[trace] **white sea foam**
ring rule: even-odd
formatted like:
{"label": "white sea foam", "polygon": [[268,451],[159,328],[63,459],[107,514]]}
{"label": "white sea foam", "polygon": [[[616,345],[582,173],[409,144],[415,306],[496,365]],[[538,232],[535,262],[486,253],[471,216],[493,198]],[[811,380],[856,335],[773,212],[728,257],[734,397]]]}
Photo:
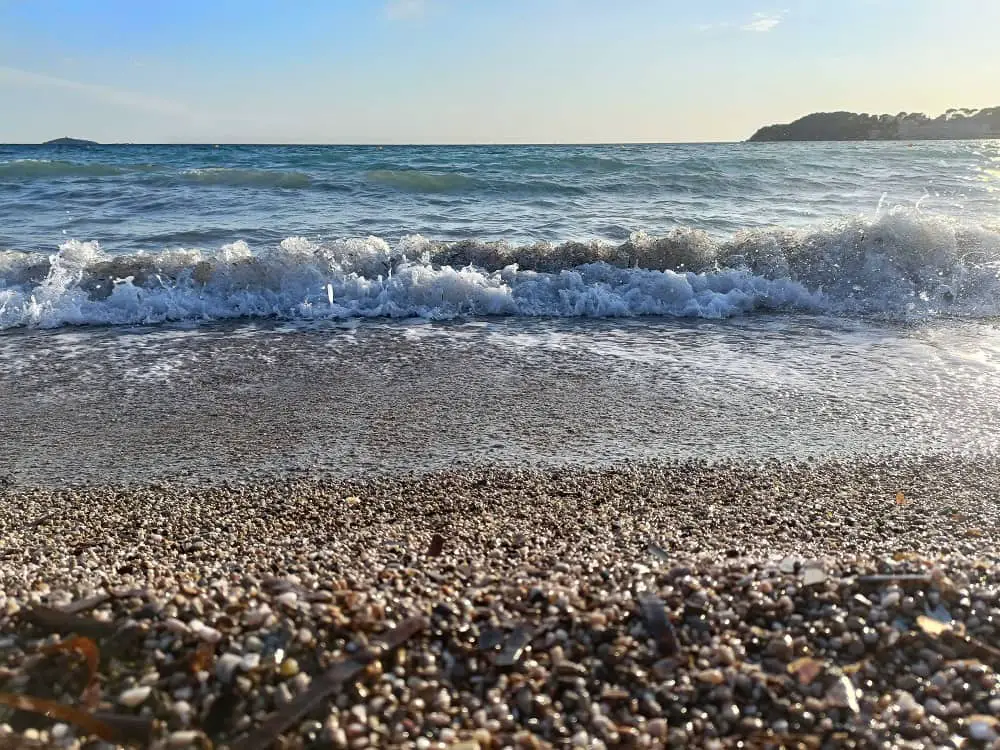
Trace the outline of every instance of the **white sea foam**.
{"label": "white sea foam", "polygon": [[912,317],[941,313],[978,317],[1000,315],[1000,232],[899,211],[869,221],[857,220],[807,232],[780,229],[747,231],[721,243],[687,228],[656,239],[637,233],[625,244],[579,243],[521,246],[481,242],[439,243],[411,235],[392,245],[377,236],[317,243],[293,236],[276,247],[254,249],[239,241],[214,251],[189,249],[116,256],[105,253],[96,242],[69,241],[45,260],[36,254],[0,252],[0,328],[100,324],[145,324],[252,317],[306,319],[374,317],[444,319],[466,316],[564,316],[621,317],[647,315],[720,318],[760,311],[796,311]]}

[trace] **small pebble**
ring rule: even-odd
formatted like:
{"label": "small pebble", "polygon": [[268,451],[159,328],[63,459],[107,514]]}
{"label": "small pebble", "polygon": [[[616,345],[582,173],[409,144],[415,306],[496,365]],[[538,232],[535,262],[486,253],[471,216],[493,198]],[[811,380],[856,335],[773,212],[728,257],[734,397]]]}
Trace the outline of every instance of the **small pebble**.
{"label": "small pebble", "polygon": [[149,696],[152,689],[150,686],[142,686],[123,691],[118,697],[118,702],[123,705],[128,707],[133,708],[143,703]]}
{"label": "small pebble", "polygon": [[168,738],[168,746],[172,748],[185,748],[193,746],[199,741],[202,736],[201,732],[193,730],[182,730],[171,733]]}

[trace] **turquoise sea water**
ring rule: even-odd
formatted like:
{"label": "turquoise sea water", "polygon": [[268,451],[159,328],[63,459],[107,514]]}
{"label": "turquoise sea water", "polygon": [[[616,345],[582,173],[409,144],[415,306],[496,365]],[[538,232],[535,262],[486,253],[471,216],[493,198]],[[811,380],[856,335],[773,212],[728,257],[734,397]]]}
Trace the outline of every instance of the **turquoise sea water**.
{"label": "turquoise sea water", "polygon": [[194,146],[0,147],[0,328],[88,323],[126,324],[251,317],[316,318],[499,315],[723,317],[762,309],[906,315],[943,311],[978,316],[996,314],[996,265],[1000,260],[1000,142],[788,144],[512,147],[304,147]]}
{"label": "turquoise sea water", "polygon": [[932,143],[784,144],[474,147],[105,146],[92,148],[0,147],[0,247],[50,253],[67,238],[98,241],[112,254],[182,247],[211,250],[238,239],[261,251],[292,235],[319,241],[377,234],[392,243],[411,233],[439,240],[482,239],[521,243],[601,239],[620,243],[639,230],[656,237],[683,226],[722,235],[767,226],[808,227],[817,222],[860,215],[871,218],[884,197],[890,207],[920,205],[924,212],[974,219],[996,217],[1000,143],[981,141]]}

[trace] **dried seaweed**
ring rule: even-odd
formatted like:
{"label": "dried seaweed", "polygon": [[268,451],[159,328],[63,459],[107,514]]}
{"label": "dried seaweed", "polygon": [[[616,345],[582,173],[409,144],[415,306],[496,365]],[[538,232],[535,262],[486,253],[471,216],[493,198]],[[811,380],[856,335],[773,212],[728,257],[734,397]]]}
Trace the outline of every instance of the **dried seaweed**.
{"label": "dried seaweed", "polygon": [[115,731],[118,742],[133,742],[145,746],[149,745],[155,725],[155,720],[146,717],[106,712],[93,712],[92,717]]}
{"label": "dried seaweed", "polygon": [[[281,734],[298,721],[346,682],[355,678],[376,658],[376,654],[370,652],[364,655],[339,662],[314,681],[308,691],[301,695],[275,714],[254,732],[233,745],[233,750],[254,750],[271,746]],[[427,621],[419,616],[405,620],[383,638],[383,646],[386,651],[397,649],[427,626]]]}
{"label": "dried seaweed", "polygon": [[1000,649],[973,638],[963,633],[956,632],[951,626],[931,617],[921,615],[917,619],[917,625],[924,633],[940,640],[960,655],[969,656],[988,664],[995,669],[1000,669]]}
{"label": "dried seaweed", "polygon": [[76,636],[51,645],[42,650],[43,654],[50,655],[61,653],[72,653],[80,655],[84,658],[88,669],[87,679],[81,697],[84,705],[91,708],[95,706],[99,700],[99,684],[97,679],[100,660],[100,651],[94,641],[84,636]]}
{"label": "dried seaweed", "polygon": [[441,534],[435,533],[432,537],[426,553],[428,557],[436,557],[441,555],[444,549],[445,539]]}
{"label": "dried seaweed", "polygon": [[166,677],[179,672],[185,672],[196,673],[200,671],[208,671],[213,663],[215,655],[215,645],[205,642],[199,645],[195,650],[189,652],[182,657],[160,667],[159,672],[161,676]]}
{"label": "dried seaweed", "polygon": [[54,701],[30,696],[6,693],[0,693],[0,703],[22,711],[29,712],[71,723],[83,729],[88,733],[110,742],[116,742],[122,739],[117,729],[109,723],[91,714],[74,707]]}
{"label": "dried seaweed", "polygon": [[871,575],[861,576],[857,578],[858,584],[879,586],[885,584],[898,583],[902,588],[911,587],[918,587],[928,585],[934,582],[933,576],[926,574],[881,574],[879,575]]}
{"label": "dried seaweed", "polygon": [[826,668],[826,664],[822,661],[807,657],[802,657],[792,662],[788,665],[787,669],[790,674],[794,674],[802,685],[808,685]]}
{"label": "dried seaweed", "polygon": [[24,620],[44,630],[57,633],[73,633],[94,638],[106,637],[114,634],[120,628],[116,624],[80,616],[74,612],[38,605],[24,611],[22,616]]}
{"label": "dried seaweed", "polygon": [[639,599],[641,617],[647,631],[654,639],[665,654],[669,656],[677,653],[679,645],[674,628],[668,617],[664,604],[657,596],[647,595]]}
{"label": "dried seaweed", "polygon": [[231,684],[223,684],[220,693],[212,703],[208,713],[202,725],[203,730],[210,735],[216,735],[226,730],[233,720],[234,716],[240,705],[240,696]]}
{"label": "dried seaweed", "polygon": [[59,611],[71,615],[84,613],[100,606],[111,599],[110,594],[99,594],[94,596],[72,602],[60,608]]}

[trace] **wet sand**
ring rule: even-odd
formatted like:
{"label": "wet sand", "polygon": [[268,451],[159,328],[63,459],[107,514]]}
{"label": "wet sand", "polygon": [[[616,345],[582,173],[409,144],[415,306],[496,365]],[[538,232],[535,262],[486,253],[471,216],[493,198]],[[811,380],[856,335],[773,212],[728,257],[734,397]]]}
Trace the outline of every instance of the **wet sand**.
{"label": "wet sand", "polygon": [[[1000,733],[1000,663],[999,460],[940,457],[813,463],[654,464],[599,471],[485,469],[353,482],[265,480],[207,488],[182,485],[0,491],[0,569],[5,597],[0,603],[0,691],[79,705],[98,716],[108,737],[162,747],[257,747],[278,737],[282,747],[779,747],[959,746],[961,738],[993,744]],[[79,723],[53,722],[26,710],[4,710],[1,730],[10,746],[84,746],[91,736]],[[88,637],[100,652],[92,680],[78,643],[59,649],[74,634]]]}

